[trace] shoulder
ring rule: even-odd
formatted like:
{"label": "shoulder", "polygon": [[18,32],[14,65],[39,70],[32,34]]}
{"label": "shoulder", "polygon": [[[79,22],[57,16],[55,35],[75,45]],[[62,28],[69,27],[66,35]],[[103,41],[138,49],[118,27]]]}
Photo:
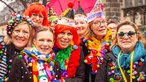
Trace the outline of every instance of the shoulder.
{"label": "shoulder", "polygon": [[14,58],[14,63],[18,63],[16,64],[20,63],[19,64],[24,62],[24,60],[22,55],[19,55]]}
{"label": "shoulder", "polygon": [[112,52],[107,52],[105,56],[104,57],[105,60],[111,60],[116,61],[116,57],[114,56]]}

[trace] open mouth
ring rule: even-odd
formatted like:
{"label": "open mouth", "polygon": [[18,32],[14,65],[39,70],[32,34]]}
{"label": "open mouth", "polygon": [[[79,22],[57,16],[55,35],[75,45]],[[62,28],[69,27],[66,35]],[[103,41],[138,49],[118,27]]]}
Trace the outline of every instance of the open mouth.
{"label": "open mouth", "polygon": [[97,30],[100,32],[105,32],[105,29],[99,29],[101,30]]}
{"label": "open mouth", "polygon": [[49,49],[47,48],[41,48],[42,51],[47,51]]}
{"label": "open mouth", "polygon": [[24,39],[16,38],[17,43],[18,42],[22,42],[26,40]]}
{"label": "open mouth", "polygon": [[68,41],[60,41],[61,45],[65,45],[63,46],[68,45]]}

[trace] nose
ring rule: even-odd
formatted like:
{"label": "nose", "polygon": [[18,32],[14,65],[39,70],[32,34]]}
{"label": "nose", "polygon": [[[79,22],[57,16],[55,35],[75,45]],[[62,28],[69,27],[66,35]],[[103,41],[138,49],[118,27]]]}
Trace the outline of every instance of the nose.
{"label": "nose", "polygon": [[128,39],[129,38],[127,34],[124,34],[123,38],[126,39]]}
{"label": "nose", "polygon": [[101,24],[99,27],[102,28],[106,25],[102,23]]}
{"label": "nose", "polygon": [[39,20],[41,18],[38,16],[36,16],[36,20]]}
{"label": "nose", "polygon": [[19,37],[23,37],[23,35],[24,35],[22,31],[20,31],[18,35]]}
{"label": "nose", "polygon": [[47,46],[48,45],[48,41],[46,39],[43,43],[44,46]]}
{"label": "nose", "polygon": [[68,35],[66,34],[62,37],[65,39],[69,38],[68,37]]}

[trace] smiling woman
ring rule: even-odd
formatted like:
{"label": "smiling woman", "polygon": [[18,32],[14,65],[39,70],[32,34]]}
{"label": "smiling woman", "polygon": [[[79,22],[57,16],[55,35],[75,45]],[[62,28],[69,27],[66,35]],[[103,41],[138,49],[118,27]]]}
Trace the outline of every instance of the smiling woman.
{"label": "smiling woman", "polygon": [[28,16],[32,19],[33,24],[35,28],[36,31],[37,29],[38,31],[39,27],[44,26],[49,26],[49,23],[47,14],[45,6],[44,6],[38,2],[34,2],[30,4],[24,12],[23,15]]}
{"label": "smiling woman", "polygon": [[3,38],[5,39],[0,41],[1,44],[0,44],[2,47],[1,49],[2,53],[1,53],[2,55],[0,57],[1,62],[0,63],[0,81],[8,81],[9,70],[10,70],[12,66],[11,66],[13,62],[14,56],[15,58],[18,54],[19,56],[20,51],[25,47],[30,45],[32,41],[31,38],[31,33],[32,29],[31,25],[32,25],[30,18],[28,17],[23,16],[18,14],[19,15],[14,15],[11,20],[8,21],[6,31],[7,29],[7,34],[5,38]]}
{"label": "smiling woman", "polygon": [[146,73],[146,69],[144,69],[146,66],[146,51],[144,47],[144,44],[140,41],[142,36],[138,28],[134,23],[127,21],[120,23],[117,27],[116,42],[113,46],[112,48],[112,52],[107,52],[104,58],[105,63],[101,65],[101,66],[98,73],[97,71],[95,82],[141,82],[139,81],[144,82],[146,81],[145,77],[144,79]]}
{"label": "smiling woman", "polygon": [[33,45],[30,47],[26,47],[26,48],[22,50],[21,54],[14,59],[14,63],[12,65],[12,69],[11,67],[9,78],[9,82],[27,82],[58,82],[60,81],[56,81],[55,74],[56,74],[53,69],[54,69],[54,61],[55,55],[52,50],[54,43],[54,35],[53,31],[49,28],[46,28],[44,27],[40,29],[34,34],[33,41]]}
{"label": "smiling woman", "polygon": [[[84,68],[84,64],[83,59],[84,61],[84,56],[80,46],[80,41],[79,34],[78,36],[76,29],[72,26],[74,26],[74,19],[73,21],[74,15],[73,16],[74,12],[73,7],[74,6],[70,7],[68,11],[64,13],[63,17],[62,17],[59,19],[57,25],[53,28],[55,28],[55,45],[53,49],[56,54],[56,56],[55,61],[59,63],[59,67],[60,71],[58,73],[58,79],[64,79],[61,81],[70,82],[84,82],[84,72],[85,74]],[[73,5],[72,3],[67,4],[70,5],[68,4]]]}

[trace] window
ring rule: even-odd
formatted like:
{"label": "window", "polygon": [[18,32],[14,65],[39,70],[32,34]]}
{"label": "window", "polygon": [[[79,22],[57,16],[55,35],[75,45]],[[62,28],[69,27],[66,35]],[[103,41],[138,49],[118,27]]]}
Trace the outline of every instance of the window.
{"label": "window", "polygon": [[143,0],[135,0],[135,6],[139,6],[143,4]]}
{"label": "window", "polygon": [[125,7],[129,7],[132,6],[132,1],[130,0],[125,0]]}

